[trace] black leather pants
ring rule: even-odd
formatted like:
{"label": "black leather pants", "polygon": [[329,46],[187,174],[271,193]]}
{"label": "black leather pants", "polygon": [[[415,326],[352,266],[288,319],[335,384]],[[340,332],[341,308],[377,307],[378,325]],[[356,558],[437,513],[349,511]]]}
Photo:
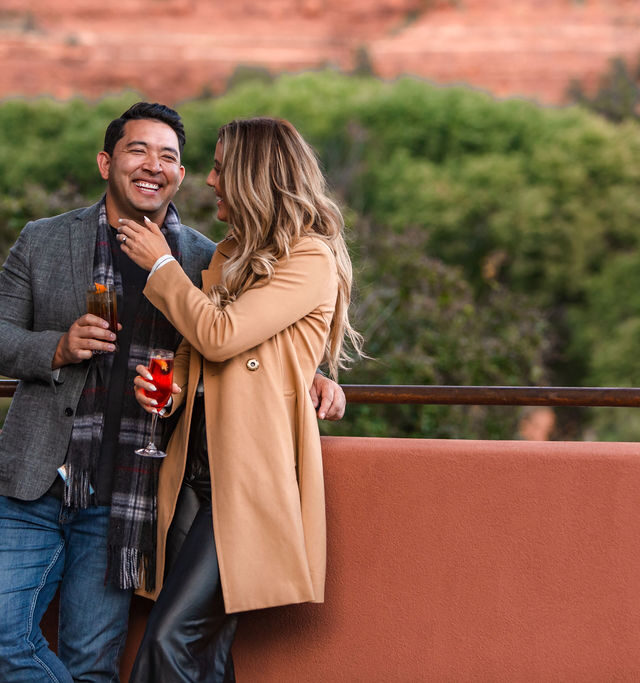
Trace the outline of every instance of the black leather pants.
{"label": "black leather pants", "polygon": [[[150,614],[145,632],[130,678],[130,683],[227,683],[235,681],[231,650],[239,616],[225,614],[212,523],[211,502],[198,497],[190,487],[183,485],[170,534],[167,560],[171,565],[160,595]],[[180,548],[175,558],[168,557]]]}

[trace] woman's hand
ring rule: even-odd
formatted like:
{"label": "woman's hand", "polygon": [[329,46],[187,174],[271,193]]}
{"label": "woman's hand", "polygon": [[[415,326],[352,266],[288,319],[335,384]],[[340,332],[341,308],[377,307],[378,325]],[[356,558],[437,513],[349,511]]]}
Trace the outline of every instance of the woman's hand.
{"label": "woman's hand", "polygon": [[130,219],[119,219],[118,233],[122,251],[138,265],[149,272],[160,256],[172,254],[164,236],[156,224],[145,216],[145,225],[143,226]]}
{"label": "woman's hand", "polygon": [[[156,386],[152,383],[153,378],[147,367],[143,365],[137,365],[136,370],[139,374],[134,379],[134,383],[135,387],[134,391],[136,399],[146,412],[153,413],[158,412],[156,406],[158,402],[154,399],[148,397],[143,390],[151,392],[156,391]],[[172,383],[172,394],[176,394],[181,393],[181,389],[177,383]]]}

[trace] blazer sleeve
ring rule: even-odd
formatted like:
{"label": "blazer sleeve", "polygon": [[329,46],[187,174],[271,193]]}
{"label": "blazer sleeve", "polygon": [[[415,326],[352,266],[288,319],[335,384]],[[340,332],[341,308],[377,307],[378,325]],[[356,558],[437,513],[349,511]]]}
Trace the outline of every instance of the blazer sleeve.
{"label": "blazer sleeve", "polygon": [[209,361],[221,362],[258,345],[295,323],[319,307],[326,306],[327,312],[332,313],[337,293],[337,271],[334,256],[326,245],[317,239],[309,238],[297,244],[287,260],[277,265],[272,279],[265,285],[252,288],[244,292],[233,302],[222,308],[215,306],[206,294],[193,286],[178,264],[170,262],[151,276],[144,291],[145,296],[161,311],[184,337]]}
{"label": "blazer sleeve", "polygon": [[30,227],[34,224],[27,224],[11,249],[0,276],[0,374],[24,380],[38,380],[53,384],[51,364],[57,345],[64,332],[53,330],[34,331],[34,311],[33,302]]}

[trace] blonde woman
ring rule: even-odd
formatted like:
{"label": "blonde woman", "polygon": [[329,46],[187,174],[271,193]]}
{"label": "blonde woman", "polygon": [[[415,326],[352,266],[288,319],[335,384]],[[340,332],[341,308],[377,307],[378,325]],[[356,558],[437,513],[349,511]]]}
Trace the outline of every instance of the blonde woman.
{"label": "blonde woman", "polygon": [[[184,407],[160,471],[156,586],[163,585],[168,545],[182,546],[153,608],[132,675],[131,681],[234,681],[230,652],[238,612],[279,605],[323,600],[325,575],[325,516],[322,466],[318,426],[309,390],[316,368],[325,362],[334,377],[348,358],[342,343],[346,336],[359,354],[362,340],[349,324],[348,313],[352,276],[340,211],[325,194],[325,183],[313,152],[289,122],[268,118],[233,121],[220,129],[213,168],[206,182],[216,191],[218,218],[229,225],[228,235],[218,246],[208,270],[203,275],[203,292],[194,287],[173,259],[156,225],[121,221],[120,231],[125,253],[144,268],[152,269],[144,294],[185,337],[176,355],[174,395],[170,413]],[[135,381],[138,401],[150,411],[154,408],[141,390],[150,387],[144,366]]]}

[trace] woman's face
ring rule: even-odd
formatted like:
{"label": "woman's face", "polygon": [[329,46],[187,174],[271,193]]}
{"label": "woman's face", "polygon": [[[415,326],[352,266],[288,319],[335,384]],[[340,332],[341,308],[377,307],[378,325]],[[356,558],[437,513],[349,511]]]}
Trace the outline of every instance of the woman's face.
{"label": "woman's face", "polygon": [[207,178],[207,184],[214,189],[217,197],[217,218],[221,221],[227,222],[229,218],[229,212],[224,191],[221,184],[221,178],[220,171],[222,163],[223,153],[222,143],[219,140],[216,145],[214,157],[214,165]]}

